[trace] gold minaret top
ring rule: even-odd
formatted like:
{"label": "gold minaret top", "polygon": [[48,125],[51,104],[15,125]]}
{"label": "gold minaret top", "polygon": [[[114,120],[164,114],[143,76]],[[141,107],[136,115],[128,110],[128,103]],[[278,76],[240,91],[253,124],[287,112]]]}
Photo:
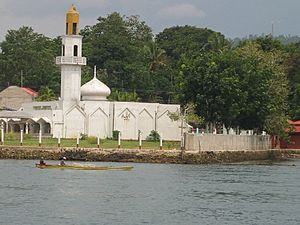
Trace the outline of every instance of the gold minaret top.
{"label": "gold minaret top", "polygon": [[78,35],[79,33],[79,13],[74,5],[73,4],[67,13],[66,16],[66,35]]}

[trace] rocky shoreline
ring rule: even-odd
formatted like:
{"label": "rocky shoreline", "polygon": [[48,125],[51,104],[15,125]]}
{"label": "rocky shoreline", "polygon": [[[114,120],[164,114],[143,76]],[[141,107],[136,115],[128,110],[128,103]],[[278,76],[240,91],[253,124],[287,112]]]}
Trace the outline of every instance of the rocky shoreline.
{"label": "rocky shoreline", "polygon": [[293,158],[300,158],[300,150],[274,150],[252,151],[213,151],[197,152],[174,150],[149,150],[127,149],[108,149],[86,148],[57,148],[12,146],[0,146],[0,159],[26,159],[37,160],[43,157],[47,160],[59,160],[64,156],[69,160],[80,161],[125,162],[148,163],[161,163],[184,164],[203,164],[226,163],[232,163],[250,161],[270,160],[275,161],[285,160]]}

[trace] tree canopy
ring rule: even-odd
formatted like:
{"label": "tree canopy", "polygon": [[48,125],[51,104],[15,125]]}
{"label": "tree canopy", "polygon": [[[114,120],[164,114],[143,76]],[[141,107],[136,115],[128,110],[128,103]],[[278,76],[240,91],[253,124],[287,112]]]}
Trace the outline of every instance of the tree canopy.
{"label": "tree canopy", "polygon": [[182,82],[180,86],[182,95],[180,103],[185,104],[191,101],[196,104],[198,114],[204,118],[209,123],[221,123],[228,127],[239,127],[243,129],[248,129],[265,130],[274,133],[273,127],[278,121],[278,115],[280,115],[281,120],[286,120],[287,102],[287,86],[288,82],[286,74],[284,72],[282,53],[279,51],[266,52],[260,49],[259,44],[250,42],[242,47],[232,50],[229,49],[218,53],[214,52],[202,53],[196,55],[192,58],[185,58],[182,63],[181,70]]}
{"label": "tree canopy", "polygon": [[57,43],[41,34],[35,33],[31,27],[22,27],[17,30],[9,30],[4,41],[0,43],[1,50],[0,65],[1,68],[0,81],[2,88],[9,85],[17,85],[21,86],[21,84],[32,88],[36,90],[39,90],[41,86],[49,86],[56,90],[59,89],[60,81],[59,71],[54,62],[57,51],[60,47]]}

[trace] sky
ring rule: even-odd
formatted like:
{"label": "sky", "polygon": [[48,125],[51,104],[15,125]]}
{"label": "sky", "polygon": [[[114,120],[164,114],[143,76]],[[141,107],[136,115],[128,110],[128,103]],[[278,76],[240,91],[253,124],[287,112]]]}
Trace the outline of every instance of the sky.
{"label": "sky", "polygon": [[273,25],[273,35],[296,35],[300,36],[300,15],[299,11],[300,7],[300,0],[186,0],[182,1],[178,0],[0,0],[0,41],[4,40],[6,32],[11,29],[17,29],[23,25],[33,27],[34,31],[45,35],[49,37],[57,37],[64,33],[65,25],[65,15],[72,3],[76,5],[81,17],[81,28],[87,25],[93,25],[97,23],[97,18],[101,16],[104,17],[115,11],[127,16],[134,15],[139,15],[141,20],[146,22],[153,30],[155,34],[160,32],[169,27],[177,25],[191,25],[204,28],[205,27],[222,33],[228,38],[245,37],[251,34],[255,34],[259,35],[272,33],[272,23]]}

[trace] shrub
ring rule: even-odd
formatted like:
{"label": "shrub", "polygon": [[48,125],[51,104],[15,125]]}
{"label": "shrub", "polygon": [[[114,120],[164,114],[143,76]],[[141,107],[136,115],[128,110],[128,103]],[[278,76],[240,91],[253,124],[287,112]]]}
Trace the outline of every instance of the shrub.
{"label": "shrub", "polygon": [[114,140],[118,140],[118,136],[120,132],[121,131],[115,130],[114,130],[112,134],[112,139]]}
{"label": "shrub", "polygon": [[166,142],[166,147],[169,149],[176,149],[176,143],[174,142]]}
{"label": "shrub", "polygon": [[25,132],[23,138],[25,139],[23,140],[28,139],[32,139],[32,137],[33,139],[32,134],[25,134]]}
{"label": "shrub", "polygon": [[5,134],[5,139],[11,141],[19,140],[20,138],[21,137],[17,134],[13,132],[8,132],[10,133]]}
{"label": "shrub", "polygon": [[81,133],[80,134],[80,139],[82,140],[86,140],[88,136],[87,134]]}
{"label": "shrub", "polygon": [[152,130],[148,136],[147,136],[146,140],[149,141],[159,141],[160,140],[160,136],[158,132],[153,130]]}
{"label": "shrub", "polygon": [[97,144],[97,137],[93,136],[89,136],[91,137],[87,137],[86,139],[89,144]]}

